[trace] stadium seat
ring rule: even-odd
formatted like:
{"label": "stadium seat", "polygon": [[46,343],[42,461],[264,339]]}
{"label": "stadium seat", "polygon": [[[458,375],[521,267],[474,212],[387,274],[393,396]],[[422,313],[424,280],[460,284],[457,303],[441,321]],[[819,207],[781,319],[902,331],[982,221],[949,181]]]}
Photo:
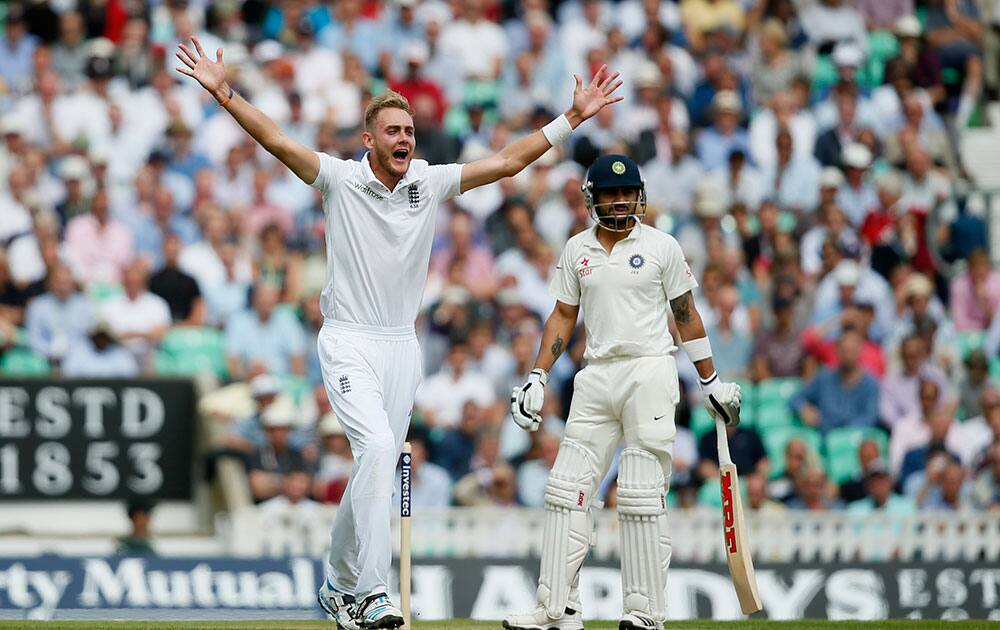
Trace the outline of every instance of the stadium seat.
{"label": "stadium seat", "polygon": [[224,378],[227,373],[223,336],[218,330],[205,327],[180,327],[170,330],[164,338],[155,360],[157,373],[169,375],[193,375],[206,372],[210,372]]}
{"label": "stadium seat", "polygon": [[993,358],[990,362],[990,375],[996,379],[1000,379],[1000,356],[998,356]]}
{"label": "stadium seat", "polygon": [[958,348],[960,357],[964,359],[972,350],[979,349],[983,349],[985,345],[985,331],[965,331],[957,333]]}
{"label": "stadium seat", "polygon": [[699,489],[697,495],[697,504],[715,508],[721,508],[722,505],[721,498],[720,484],[718,479],[711,479],[703,483]]}
{"label": "stadium seat", "polygon": [[795,395],[802,386],[802,380],[797,378],[772,378],[761,381],[755,388],[755,398],[758,405],[765,403],[772,403],[780,401],[786,403]]}
{"label": "stadium seat", "polygon": [[86,287],[88,297],[95,303],[100,304],[111,300],[124,294],[124,290],[121,284],[110,282],[91,282]]}
{"label": "stadium seat", "polygon": [[825,437],[826,469],[831,480],[839,484],[851,479],[860,473],[860,466],[857,455],[858,448],[863,441],[871,439],[878,443],[880,452],[884,458],[888,453],[888,437],[882,430],[874,428],[852,428],[848,427],[830,431]]}
{"label": "stadium seat", "polygon": [[774,427],[762,432],[762,439],[771,464],[771,477],[776,478],[785,472],[785,464],[784,453],[787,443],[794,438],[802,439],[806,444],[818,457],[821,453],[822,439],[818,430],[809,427],[797,426],[785,426],[781,427]]}
{"label": "stadium seat", "polygon": [[44,356],[37,354],[26,348],[17,347],[7,350],[0,359],[0,372],[8,376],[43,376],[48,374],[50,370],[49,362]]}
{"label": "stadium seat", "polygon": [[699,404],[692,408],[690,428],[697,438],[714,429],[715,425],[714,419],[709,414],[707,409],[703,405]]}
{"label": "stadium seat", "polygon": [[773,428],[792,426],[797,425],[797,419],[796,415],[785,401],[772,401],[774,402],[759,403],[756,408],[754,416],[754,423],[760,432],[765,432]]}

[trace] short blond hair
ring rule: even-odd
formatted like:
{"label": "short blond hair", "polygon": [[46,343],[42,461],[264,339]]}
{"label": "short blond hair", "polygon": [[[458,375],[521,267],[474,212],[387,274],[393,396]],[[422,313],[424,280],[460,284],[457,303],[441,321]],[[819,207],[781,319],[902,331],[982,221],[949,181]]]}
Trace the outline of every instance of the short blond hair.
{"label": "short blond hair", "polygon": [[385,109],[395,108],[403,110],[412,116],[413,114],[409,101],[402,95],[392,90],[386,90],[386,91],[372,98],[367,107],[365,113],[365,127],[367,131],[372,131],[379,112]]}

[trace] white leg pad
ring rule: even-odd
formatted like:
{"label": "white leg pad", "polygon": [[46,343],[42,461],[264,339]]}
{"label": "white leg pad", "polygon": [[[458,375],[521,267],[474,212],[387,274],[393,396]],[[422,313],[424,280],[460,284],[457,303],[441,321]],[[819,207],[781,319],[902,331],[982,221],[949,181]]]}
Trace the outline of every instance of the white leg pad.
{"label": "white leg pad", "polygon": [[661,622],[665,619],[665,578],[670,556],[670,539],[666,532],[665,501],[666,485],[662,466],[658,458],[646,450],[628,446],[621,454],[618,482],[618,507],[622,571],[622,581],[625,612],[641,612]]}
{"label": "white leg pad", "polygon": [[543,534],[542,554],[537,599],[551,618],[560,619],[570,603],[578,607],[578,601],[571,602],[570,591],[575,589],[579,570],[592,543],[593,525],[590,510],[597,483],[595,457],[583,446],[571,440],[563,441],[548,480],[545,493],[545,507],[546,513]]}

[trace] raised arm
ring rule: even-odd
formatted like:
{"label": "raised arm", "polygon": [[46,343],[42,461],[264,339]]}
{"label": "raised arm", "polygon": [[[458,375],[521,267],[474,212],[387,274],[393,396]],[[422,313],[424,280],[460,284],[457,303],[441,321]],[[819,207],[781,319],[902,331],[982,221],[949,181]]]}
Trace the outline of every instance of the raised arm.
{"label": "raised arm", "polygon": [[584,89],[580,76],[574,75],[576,82],[571,109],[541,130],[536,131],[502,149],[499,153],[464,165],[461,178],[461,192],[495,182],[502,178],[514,176],[552,147],[566,138],[570,132],[606,106],[623,100],[623,96],[611,96],[622,83],[618,73],[607,74],[606,66],[602,66],[588,86]]}
{"label": "raised arm", "polygon": [[319,174],[320,162],[315,152],[285,135],[276,123],[234,91],[226,81],[222,48],[218,48],[215,62],[206,56],[197,38],[192,38],[197,55],[183,44],[179,44],[180,51],[175,53],[177,57],[184,65],[175,69],[182,74],[192,77],[208,91],[258,143],[285,165],[307,184],[312,184]]}

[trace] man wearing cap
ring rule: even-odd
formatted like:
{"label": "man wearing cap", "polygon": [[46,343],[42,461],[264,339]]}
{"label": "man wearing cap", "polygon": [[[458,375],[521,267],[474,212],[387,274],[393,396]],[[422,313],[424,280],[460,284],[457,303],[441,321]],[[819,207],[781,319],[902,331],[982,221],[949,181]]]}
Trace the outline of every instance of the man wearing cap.
{"label": "man wearing cap", "polygon": [[730,427],[739,424],[740,386],[722,382],[715,371],[711,347],[691,291],[698,285],[675,238],[641,223],[645,210],[645,187],[637,165],[625,155],[604,155],[591,164],[584,186],[586,204],[597,224],[568,240],[549,287],[557,304],[545,324],[541,347],[526,383],[512,391],[511,406],[514,422],[529,432],[539,429],[549,371],[563,352],[582,310],[586,335],[585,368],[577,374],[564,437],[544,491],[545,521],[536,608],[532,613],[508,616],[502,624],[509,630],[582,630],[578,577],[592,535],[591,507],[599,507],[598,487],[623,436],[626,443],[619,462],[618,503],[624,601],[620,629],[651,629],[660,627],[665,619],[665,579],[671,553],[664,498],[670,484],[675,434],[674,413],[680,399],[674,340],[667,327],[669,307],[686,352],[696,367],[708,413]]}
{"label": "man wearing cap", "polygon": [[363,140],[368,152],[360,161],[340,159],[313,151],[286,136],[276,123],[236,93],[227,82],[221,47],[209,58],[196,38],[192,48],[179,44],[177,71],[198,81],[257,142],[304,180],[322,192],[327,221],[327,284],[320,301],[325,320],[318,342],[324,382],[330,401],[350,440],[356,457],[354,472],[332,532],[328,571],[319,595],[320,603],[342,628],[394,628],[403,624],[403,615],[387,597],[392,545],[390,526],[393,481],[421,373],[420,350],[414,327],[426,278],[438,206],[461,193],[515,175],[555,145],[567,139],[575,127],[624,97],[613,95],[622,82],[602,65],[587,87],[578,76],[571,109],[541,130],[522,138],[497,153],[471,163],[434,166],[414,158],[414,126],[409,102],[394,91],[373,97],[365,111]]}
{"label": "man wearing cap", "polygon": [[730,155],[735,149],[749,155],[750,150],[747,132],[739,126],[742,109],[739,95],[733,90],[723,90],[718,92],[712,102],[715,118],[714,126],[701,132],[696,143],[696,152],[703,166],[709,171],[719,170],[726,166]]}
{"label": "man wearing cap", "polygon": [[35,50],[39,43],[35,36],[27,32],[27,28],[23,6],[17,2],[11,2],[6,9],[3,37],[0,37],[0,82],[4,83],[5,90],[0,90],[18,94],[30,91],[33,72],[32,64]]}

